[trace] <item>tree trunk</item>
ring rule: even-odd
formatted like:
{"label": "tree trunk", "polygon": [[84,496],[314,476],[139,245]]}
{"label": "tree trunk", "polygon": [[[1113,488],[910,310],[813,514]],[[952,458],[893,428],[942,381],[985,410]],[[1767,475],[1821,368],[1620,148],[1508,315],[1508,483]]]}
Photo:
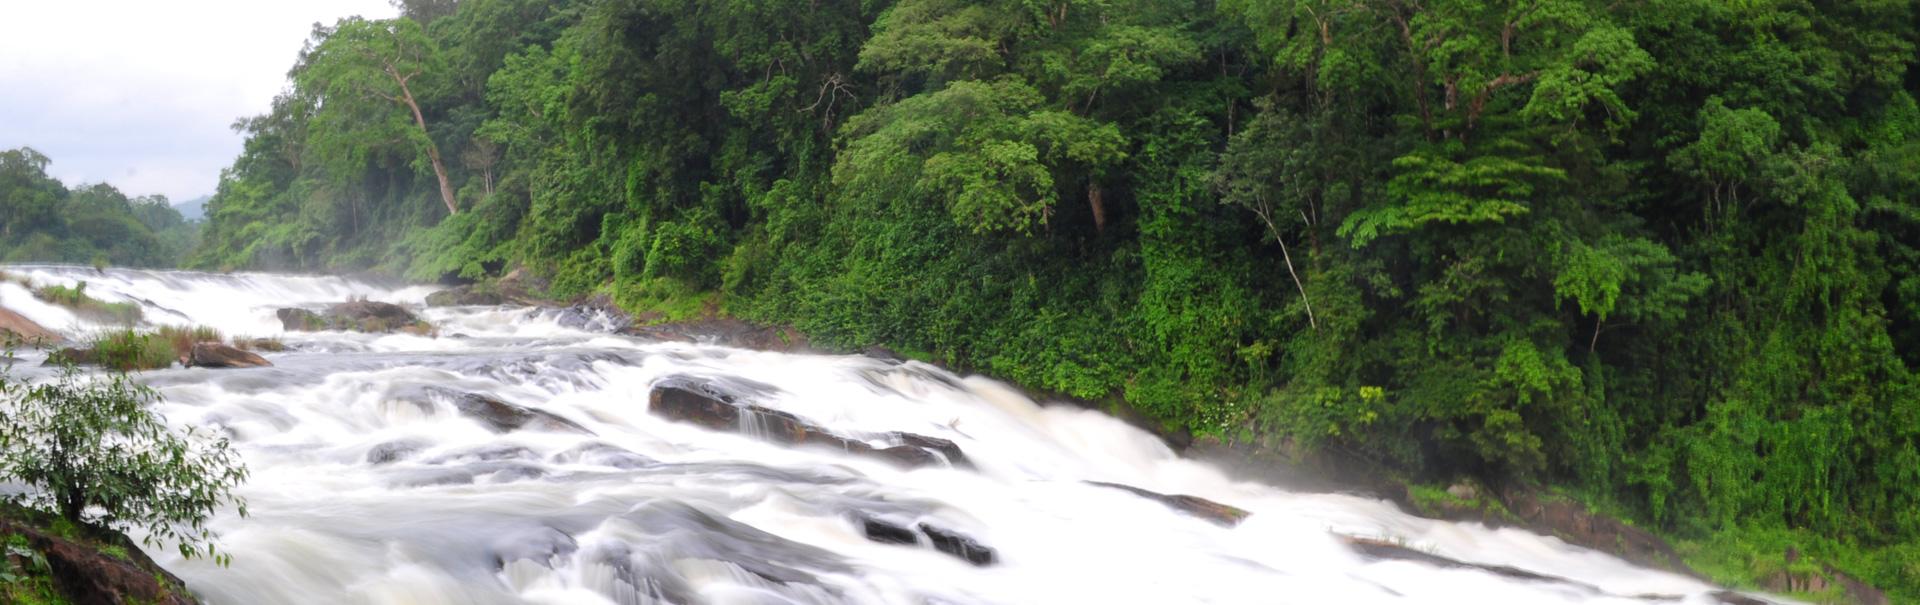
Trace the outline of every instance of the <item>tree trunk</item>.
{"label": "tree trunk", "polygon": [[458,211],[450,181],[437,147],[432,140],[422,113],[404,79],[396,77],[396,81],[400,84],[403,100],[411,110],[418,126],[427,140],[427,152],[436,176],[441,196],[450,214],[457,214]]}
{"label": "tree trunk", "polygon": [[1097,232],[1103,232],[1106,221],[1106,217],[1104,205],[1103,192],[1096,182],[1095,184],[1089,184],[1088,191],[1088,198],[1091,208]]}

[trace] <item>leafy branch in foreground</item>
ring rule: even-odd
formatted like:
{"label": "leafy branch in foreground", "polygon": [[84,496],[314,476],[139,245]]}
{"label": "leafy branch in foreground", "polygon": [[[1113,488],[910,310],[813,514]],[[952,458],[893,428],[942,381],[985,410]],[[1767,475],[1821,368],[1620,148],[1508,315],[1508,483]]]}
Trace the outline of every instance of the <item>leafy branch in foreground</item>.
{"label": "leafy branch in foreground", "polygon": [[231,556],[215,549],[216,534],[205,523],[215,509],[231,503],[245,516],[245,501],[231,492],[249,475],[238,455],[225,440],[192,429],[176,433],[148,406],[158,400],[157,392],[118,373],[91,377],[65,364],[51,381],[32,383],[16,380],[0,367],[0,480],[18,481],[36,489],[18,497],[27,506],[56,513],[68,522],[124,531],[135,527],[145,530],[148,547],[173,542],[184,557],[210,556],[224,566]]}

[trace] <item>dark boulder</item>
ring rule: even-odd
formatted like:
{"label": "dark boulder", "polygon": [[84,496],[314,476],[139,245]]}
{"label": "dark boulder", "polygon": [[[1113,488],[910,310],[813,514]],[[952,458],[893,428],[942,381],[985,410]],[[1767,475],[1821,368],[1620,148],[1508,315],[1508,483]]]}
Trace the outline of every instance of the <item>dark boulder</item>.
{"label": "dark boulder", "polygon": [[1088,481],[1089,484],[1126,491],[1142,497],[1154,500],[1178,511],[1228,527],[1236,526],[1250,514],[1247,510],[1190,495],[1170,495],[1121,484],[1092,481]]}
{"label": "dark boulder", "polygon": [[885,544],[915,545],[919,544],[919,535],[913,530],[906,527],[870,517],[860,517],[859,520],[865,537],[872,541]]}
{"label": "dark boulder", "polygon": [[487,396],[470,393],[450,393],[450,399],[455,408],[463,415],[473,418],[494,432],[501,433],[522,430],[565,432],[592,435],[591,431],[573,421],[546,411],[529,408],[509,403]]}
{"label": "dark boulder", "polygon": [[352,301],[334,305],[322,313],[296,308],[279,309],[276,313],[286,331],[312,331],[333,330],[378,333],[404,332],[424,335],[432,332],[432,327],[404,307],[389,303],[370,301]]}
{"label": "dark boulder", "polygon": [[899,441],[905,446],[937,453],[949,464],[955,467],[972,469],[974,466],[957,444],[950,440],[911,433],[901,432],[893,432],[889,434],[892,439]]}
{"label": "dark boulder", "polygon": [[986,566],[994,564],[998,557],[993,549],[982,545],[972,538],[924,523],[916,525],[920,531],[929,538],[934,548],[939,551],[959,558],[977,566]]}
{"label": "dark boulder", "polygon": [[396,304],[371,301],[352,301],[331,306],[325,315],[330,324],[355,331],[378,333],[401,331],[413,333],[423,333],[430,331],[430,327],[409,310]]}
{"label": "dark boulder", "polygon": [[466,285],[435,292],[426,297],[426,304],[431,307],[462,306],[490,306],[507,304],[509,299],[493,289],[474,285]]}
{"label": "dark boulder", "polygon": [[283,325],[283,329],[287,331],[321,331],[329,328],[327,321],[320,315],[309,310],[294,308],[284,308],[276,311],[276,315]]}
{"label": "dark boulder", "polygon": [[201,342],[193,345],[185,365],[189,367],[228,368],[268,367],[274,365],[259,355],[219,343],[209,342]]}
{"label": "dark boulder", "polygon": [[759,384],[746,381],[715,381],[671,376],[657,383],[649,394],[649,411],[672,420],[699,425],[713,430],[742,433],[763,440],[784,445],[825,447],[887,460],[909,468],[946,465],[969,468],[971,464],[956,444],[948,440],[906,433],[889,433],[884,438],[902,443],[879,449],[863,441],[836,434],[789,413],[747,403],[746,399]]}
{"label": "dark boulder", "polygon": [[1456,560],[1429,553],[1404,545],[1384,540],[1349,536],[1342,536],[1343,540],[1364,558],[1371,560],[1394,560],[1409,561],[1448,569],[1475,569],[1513,579],[1564,584],[1579,588],[1585,592],[1601,594],[1601,590],[1595,586],[1561,577],[1548,575],[1508,566],[1479,564]]}
{"label": "dark boulder", "polygon": [[735,431],[740,425],[741,407],[733,403],[738,399],[730,394],[714,389],[711,384],[674,379],[669,379],[654,385],[649,395],[649,411],[672,420],[700,425],[714,430]]}
{"label": "dark boulder", "polygon": [[997,555],[995,550],[957,532],[922,522],[909,526],[889,521],[861,512],[853,512],[851,517],[868,540],[882,544],[918,546],[925,543],[938,551],[966,561],[976,566],[988,566],[997,562]]}

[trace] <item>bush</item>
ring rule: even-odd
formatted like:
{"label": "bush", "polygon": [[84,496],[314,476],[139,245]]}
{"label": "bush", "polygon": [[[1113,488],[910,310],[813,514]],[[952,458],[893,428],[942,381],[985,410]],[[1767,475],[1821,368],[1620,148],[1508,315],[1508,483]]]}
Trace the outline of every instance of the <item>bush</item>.
{"label": "bush", "polygon": [[[159,369],[168,368],[182,355],[168,335],[142,333],[129,329],[104,332],[95,336],[92,341],[95,360],[102,366],[119,371]],[[187,350],[191,349],[191,343],[187,343]]]}
{"label": "bush", "polygon": [[71,523],[123,531],[135,527],[146,530],[149,547],[172,541],[184,557],[209,556],[224,565],[229,555],[215,551],[216,535],[204,522],[215,509],[231,503],[245,516],[245,502],[231,491],[247,478],[247,470],[227,442],[190,429],[183,434],[172,431],[148,406],[159,398],[154,391],[121,375],[87,376],[65,364],[53,380],[38,384],[17,383],[0,368],[0,479],[25,484],[34,489],[18,498],[24,505],[55,514]]}

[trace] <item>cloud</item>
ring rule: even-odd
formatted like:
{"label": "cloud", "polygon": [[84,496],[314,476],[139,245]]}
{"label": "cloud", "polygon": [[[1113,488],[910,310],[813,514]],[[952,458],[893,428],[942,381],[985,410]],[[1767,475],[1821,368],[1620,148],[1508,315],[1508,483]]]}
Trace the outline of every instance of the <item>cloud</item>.
{"label": "cloud", "polygon": [[213,192],[219,173],[240,152],[243,139],[229,128],[237,118],[264,113],[285,83],[285,76],[315,23],[356,15],[385,18],[397,12],[383,0],[192,0],[174,3],[145,0],[65,0],[10,3],[0,24],[0,149],[31,146],[52,159],[51,173],[70,184],[107,181],[131,195],[159,193],[179,201]]}

